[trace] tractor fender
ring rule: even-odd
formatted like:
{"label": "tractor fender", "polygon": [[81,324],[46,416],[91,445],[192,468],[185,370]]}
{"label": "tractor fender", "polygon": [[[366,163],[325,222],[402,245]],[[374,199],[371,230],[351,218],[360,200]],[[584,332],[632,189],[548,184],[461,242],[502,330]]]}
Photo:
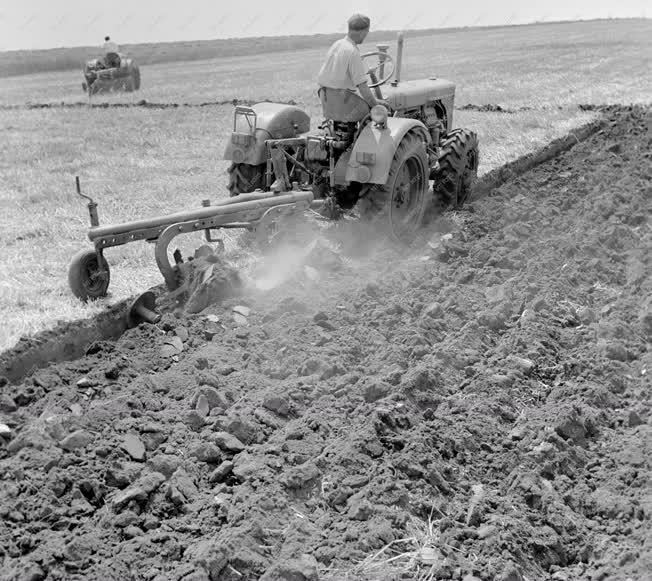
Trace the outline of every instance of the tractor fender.
{"label": "tractor fender", "polygon": [[223,159],[232,161],[236,163],[244,163],[250,165],[258,165],[266,162],[266,148],[265,141],[272,138],[268,131],[257,128],[252,139],[249,144],[234,143],[232,135],[227,144],[225,150]]}
{"label": "tractor fender", "polygon": [[264,102],[255,104],[251,108],[256,112],[256,128],[250,140],[241,133],[234,132],[226,146],[223,159],[251,165],[257,165],[266,162],[266,139],[282,139],[295,137],[310,130],[310,118],[307,113],[297,106],[287,104]]}
{"label": "tractor fender", "polygon": [[387,181],[392,161],[397,149],[403,138],[410,131],[415,131],[422,135],[425,143],[429,143],[431,139],[425,125],[418,120],[398,117],[388,117],[385,127],[379,127],[372,123],[367,124],[360,134],[354,145],[347,163],[344,182],[348,183],[354,181],[364,183],[383,184]]}

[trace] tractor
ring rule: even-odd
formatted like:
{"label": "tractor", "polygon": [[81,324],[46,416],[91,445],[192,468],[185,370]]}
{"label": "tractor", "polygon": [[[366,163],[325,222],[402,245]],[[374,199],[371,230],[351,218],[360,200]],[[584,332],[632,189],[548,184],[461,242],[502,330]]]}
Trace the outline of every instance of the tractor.
{"label": "tractor", "polygon": [[455,84],[443,79],[433,78],[411,81],[400,81],[403,35],[398,36],[396,63],[388,53],[388,45],[379,45],[378,51],[365,54],[363,58],[377,57],[376,64],[369,69],[370,85],[389,105],[370,108],[362,98],[349,91],[319,90],[325,120],[312,132],[310,116],[296,105],[265,102],[250,106],[235,106],[233,131],[223,156],[230,161],[228,188],[232,197],[213,201],[203,199],[201,207],[185,209],[175,213],[118,224],[100,225],[97,202],[81,191],[79,177],[76,181],[77,194],[88,201],[90,224],[88,235],[94,249],[80,251],[71,261],[68,277],[72,292],[83,301],[106,297],[110,279],[110,269],[103,252],[109,248],[139,241],[153,242],[156,262],[170,292],[183,287],[180,265],[183,260],[178,250],[173,253],[175,264],[170,263],[169,246],[178,235],[203,232],[208,243],[220,242],[214,233],[226,229],[244,229],[252,232],[261,245],[266,245],[280,232],[279,223],[310,210],[335,219],[351,209],[401,242],[412,242],[420,228],[429,200],[429,186],[432,179],[434,193],[443,203],[458,207],[469,197],[478,170],[478,141],[475,133],[465,129],[452,129]]}
{"label": "tractor", "polygon": [[85,80],[82,84],[83,90],[88,92],[89,96],[99,93],[122,91],[130,92],[140,89],[141,81],[140,71],[138,66],[133,59],[122,54],[118,54],[118,58],[116,63],[107,63],[105,58],[98,58],[92,59],[86,62],[83,72]]}
{"label": "tractor", "polygon": [[385,101],[389,106],[378,105],[372,108],[359,96],[349,91],[320,88],[319,94],[325,119],[314,132],[310,130],[311,120],[308,114],[296,105],[264,102],[249,106],[236,105],[232,133],[223,158],[230,161],[228,186],[231,196],[258,191],[309,190],[332,217],[355,207],[362,219],[371,220],[387,229],[396,239],[409,242],[414,238],[422,222],[428,202],[429,182],[433,180],[433,193],[446,205],[458,207],[468,199],[477,176],[479,156],[477,134],[467,129],[453,129],[455,83],[437,77],[404,81],[400,78],[404,39],[402,33],[398,35],[396,60],[388,53],[389,45],[378,45],[378,50],[362,55],[363,62],[371,65],[367,73],[376,97]]}

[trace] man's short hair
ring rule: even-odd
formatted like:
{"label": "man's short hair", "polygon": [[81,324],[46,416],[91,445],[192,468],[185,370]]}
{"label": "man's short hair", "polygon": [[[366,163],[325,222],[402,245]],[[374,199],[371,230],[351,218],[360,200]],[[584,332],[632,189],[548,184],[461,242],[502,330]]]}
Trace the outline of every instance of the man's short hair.
{"label": "man's short hair", "polygon": [[107,35],[104,40],[107,41],[111,40],[110,39],[109,35],[108,37]]}
{"label": "man's short hair", "polygon": [[349,30],[356,31],[360,31],[369,29],[370,25],[370,18],[361,14],[355,14],[349,18],[348,22],[348,26]]}

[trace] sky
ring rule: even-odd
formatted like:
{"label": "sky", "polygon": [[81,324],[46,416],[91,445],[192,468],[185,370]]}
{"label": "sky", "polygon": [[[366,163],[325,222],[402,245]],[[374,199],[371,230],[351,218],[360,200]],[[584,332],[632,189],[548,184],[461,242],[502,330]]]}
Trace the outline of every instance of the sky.
{"label": "sky", "polygon": [[372,19],[372,29],[413,29],[531,23],[537,21],[580,20],[600,18],[652,17],[652,2],[644,0],[546,0],[537,6],[518,0],[465,0],[461,1],[405,0],[247,0],[240,2],[229,0],[0,0],[0,50],[51,48],[101,44],[105,35],[109,35],[118,43],[158,42],[256,36],[269,36],[326,33],[344,31],[347,18],[354,12],[362,12]]}

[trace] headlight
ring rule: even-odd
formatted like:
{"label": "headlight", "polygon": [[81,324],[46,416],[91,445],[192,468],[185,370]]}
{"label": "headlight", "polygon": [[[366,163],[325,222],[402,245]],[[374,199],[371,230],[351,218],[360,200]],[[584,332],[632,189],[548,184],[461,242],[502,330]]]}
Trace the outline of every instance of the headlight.
{"label": "headlight", "polygon": [[382,105],[376,105],[371,109],[370,114],[372,120],[376,125],[383,126],[386,124],[388,117],[388,112],[386,108]]}

